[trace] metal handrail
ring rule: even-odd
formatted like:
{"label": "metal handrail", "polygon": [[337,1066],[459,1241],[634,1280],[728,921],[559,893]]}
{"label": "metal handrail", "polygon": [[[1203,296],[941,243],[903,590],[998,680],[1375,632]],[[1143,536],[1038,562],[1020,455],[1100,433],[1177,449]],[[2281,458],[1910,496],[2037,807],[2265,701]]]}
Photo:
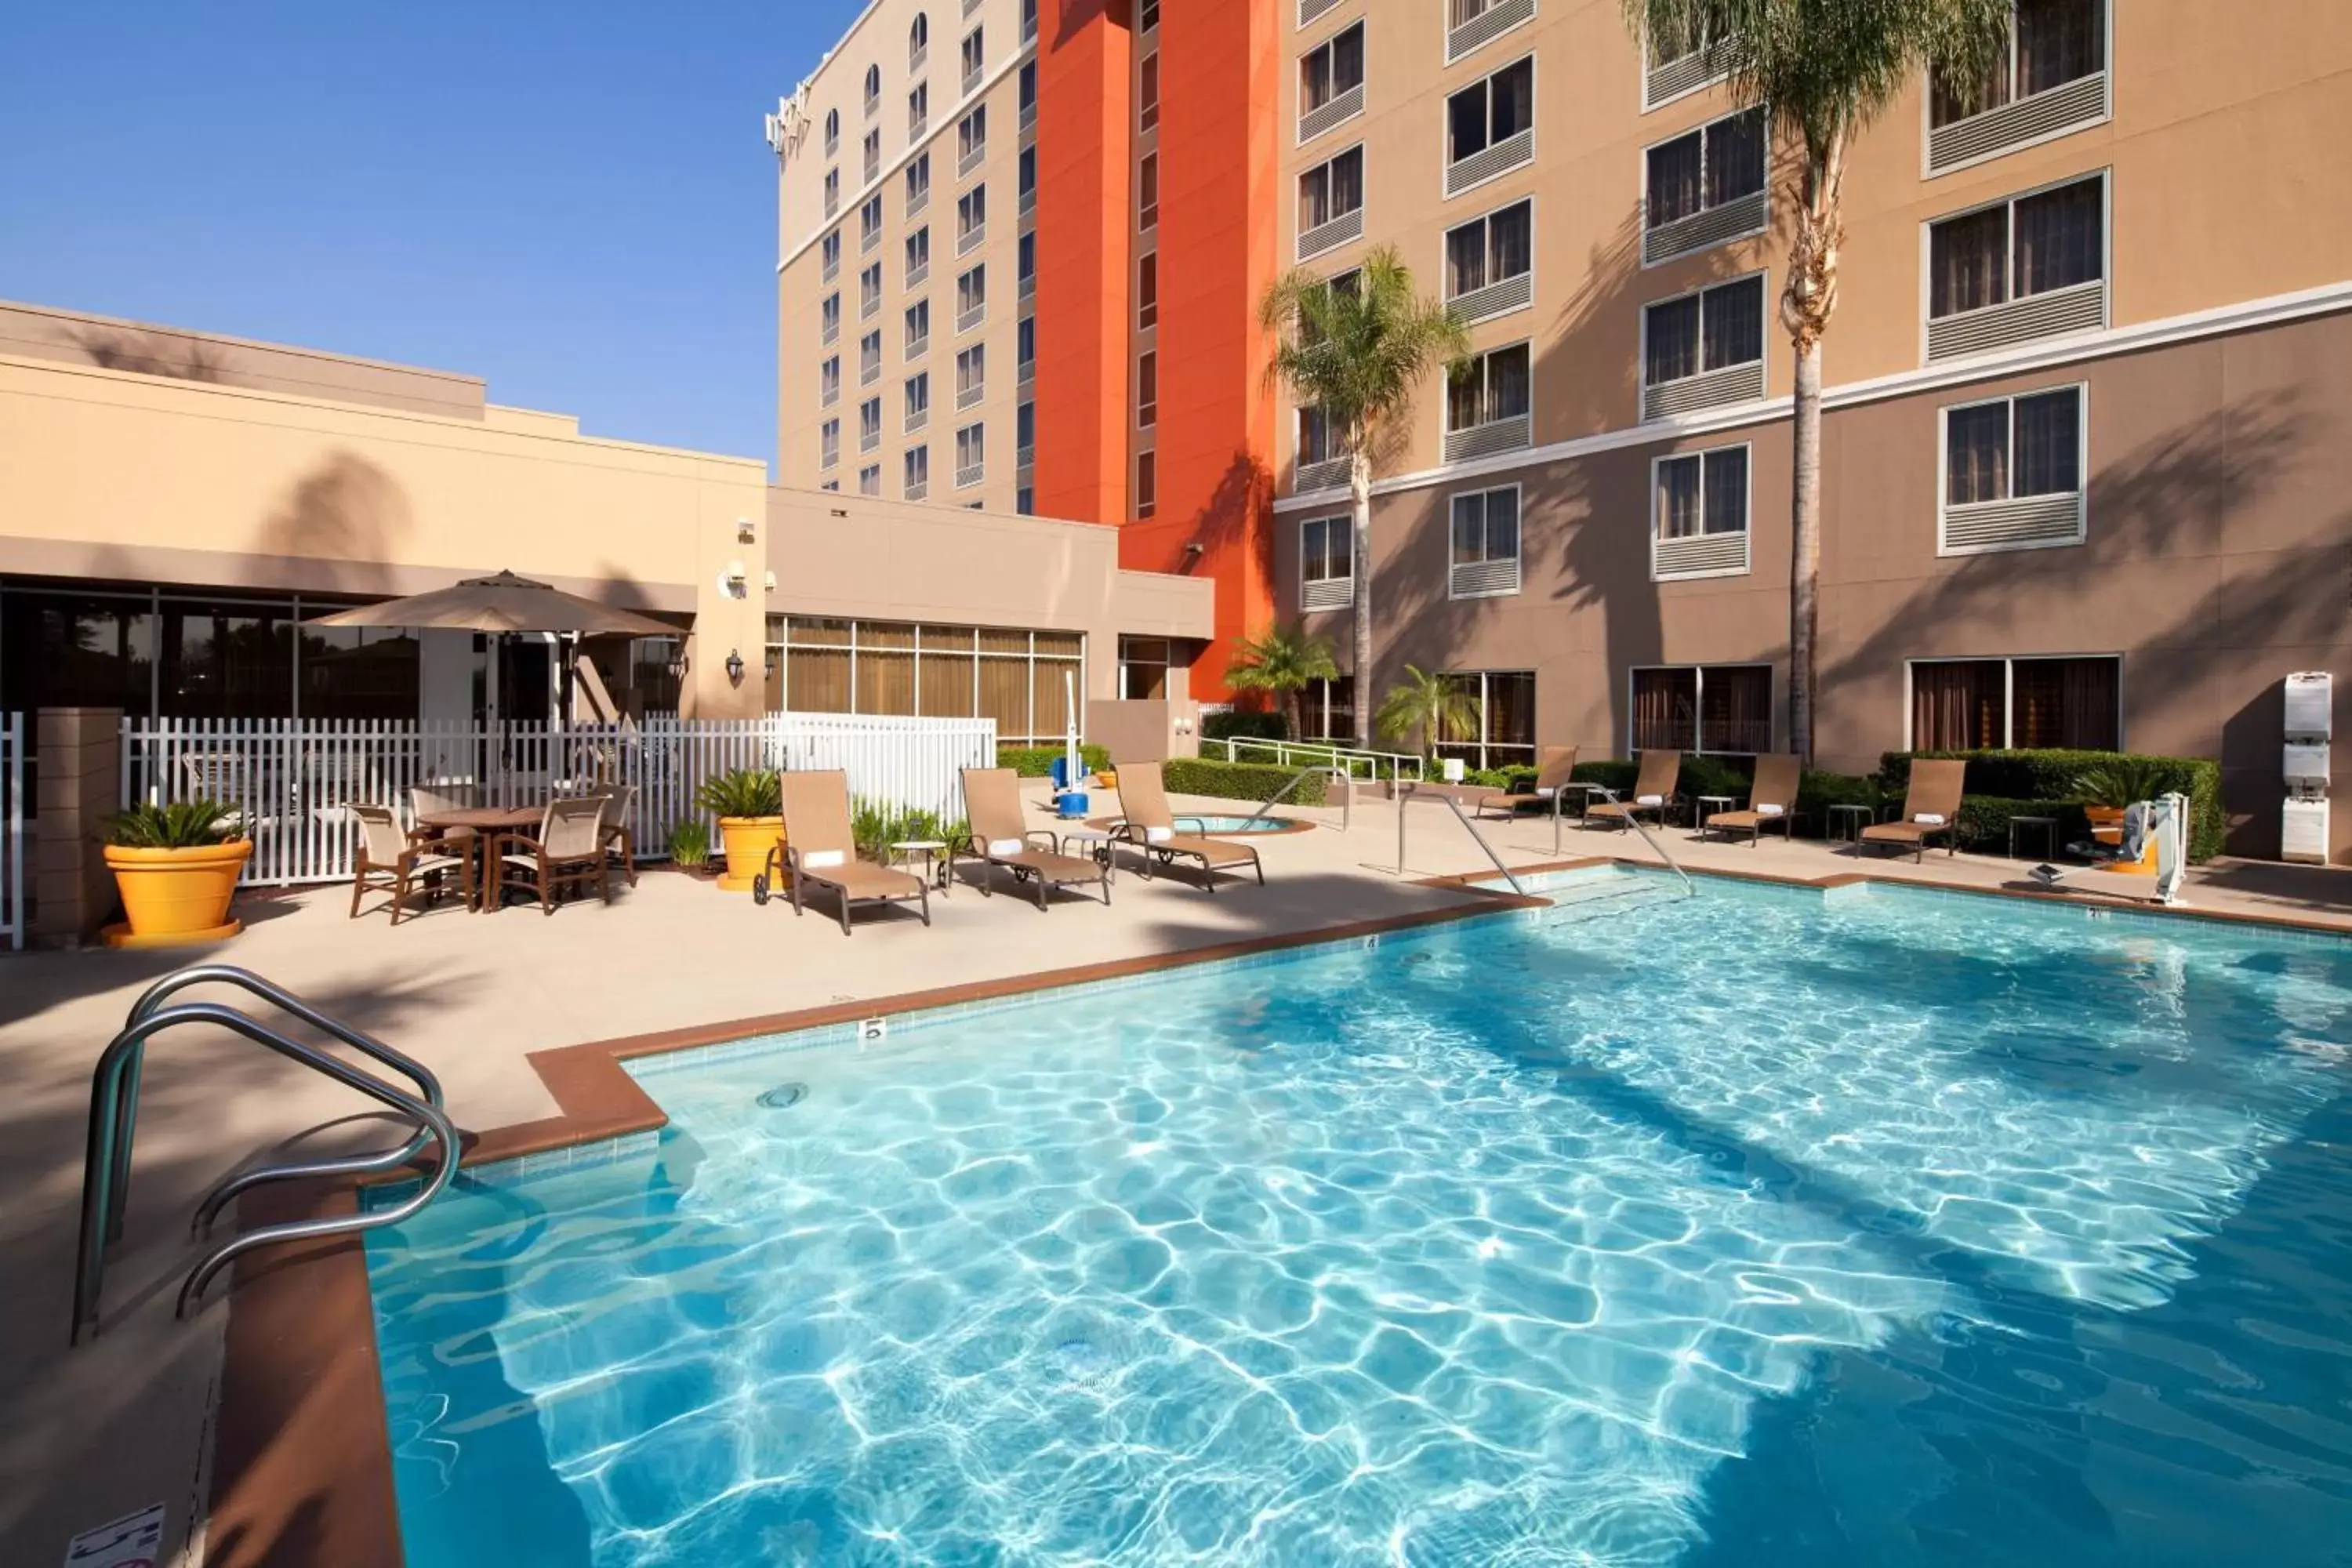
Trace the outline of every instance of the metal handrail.
{"label": "metal handrail", "polygon": [[[1618,819],[1631,826],[1659,856],[1668,868],[1678,877],[1686,894],[1695,893],[1696,889],[1691,878],[1660,840],[1652,835],[1637,817],[1625,808],[1612,791],[1604,785],[1594,783],[1591,787],[1618,807]],[[1554,798],[1555,840],[1557,844],[1559,805],[1557,795]]]}
{"label": "metal handrail", "polygon": [[[417,1086],[418,1097],[436,1108],[446,1105],[440,1082],[428,1068],[392,1047],[323,1013],[289,992],[248,970],[226,964],[198,964],[164,975],[141,994],[126,1016],[126,1029],[156,1012],[169,996],[198,984],[223,984],[237,986],[409,1079]],[[221,1209],[243,1191],[272,1180],[365,1173],[399,1167],[416,1155],[432,1134],[421,1122],[402,1145],[371,1153],[250,1168],[231,1173],[204,1195],[191,1221],[192,1232],[205,1234]],[[110,1244],[120,1237],[130,1178],[130,1161],[143,1063],[143,1047],[130,1052],[119,1071],[124,1079],[117,1090],[119,1130],[114,1133],[115,1162],[106,1233]]]}
{"label": "metal handrail", "polygon": [[1342,821],[1339,831],[1348,832],[1351,823],[1354,778],[1344,770],[1336,766],[1310,766],[1301,769],[1253,813],[1235,832],[1244,833],[1250,831],[1257,822],[1265,818],[1274,806],[1287,797],[1305,778],[1320,773],[1339,780],[1342,787]]}
{"label": "metal handrail", "polygon": [[242,1233],[202,1258],[184,1281],[174,1306],[179,1317],[221,1268],[246,1251],[276,1242],[358,1232],[400,1223],[423,1209],[450,1183],[462,1152],[456,1131],[445,1111],[319,1049],[289,1037],[244,1013],[221,1004],[196,1002],[153,1010],[119,1032],[102,1053],[93,1077],[70,1342],[79,1342],[84,1328],[95,1328],[103,1278],[108,1218],[119,1213],[112,1188],[118,1167],[118,1139],[127,1163],[128,1131],[121,1116],[125,1062],[163,1030],[186,1023],[208,1023],[243,1036],[416,1120],[439,1146],[439,1156],[416,1194],[379,1211],[283,1223]]}
{"label": "metal handrail", "polygon": [[[1458,802],[1451,794],[1441,790],[1435,797],[1446,805],[1516,894],[1526,897],[1526,889],[1470,817],[1464,814]],[[1398,870],[1401,875],[1406,868],[1406,807],[1412,793],[1400,786],[1395,795],[1398,823]]]}
{"label": "metal handrail", "polygon": [[1203,739],[1202,747],[1223,747],[1226,762],[1238,762],[1237,747],[1270,748],[1276,752],[1276,765],[1289,765],[1302,756],[1309,759],[1309,765],[1341,766],[1344,761],[1363,761],[1370,765],[1370,780],[1379,782],[1381,763],[1386,762],[1391,783],[1402,782],[1404,763],[1411,763],[1416,782],[1423,777],[1423,759],[1415,755],[1340,746],[1335,743],[1293,742],[1251,737],[1220,737]]}

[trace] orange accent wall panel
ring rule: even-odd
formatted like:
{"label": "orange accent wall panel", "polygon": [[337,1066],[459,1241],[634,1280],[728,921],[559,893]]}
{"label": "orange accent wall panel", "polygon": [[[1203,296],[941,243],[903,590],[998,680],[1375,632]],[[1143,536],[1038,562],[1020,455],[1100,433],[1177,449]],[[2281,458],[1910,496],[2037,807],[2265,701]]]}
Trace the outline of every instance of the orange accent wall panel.
{"label": "orange accent wall panel", "polygon": [[1034,405],[1039,437],[1033,480],[1036,510],[1045,515],[1118,525],[1125,516],[1129,412],[1126,393],[1129,305],[1131,39],[1125,0],[1045,0],[1039,36],[1036,144],[1038,154]]}
{"label": "orange accent wall panel", "polygon": [[1234,638],[1261,631],[1272,618],[1272,499],[1276,395],[1264,384],[1268,345],[1257,321],[1257,304],[1276,272],[1276,125],[1279,98],[1277,0],[1221,0],[1213,5],[1164,5],[1155,41],[1160,55],[1158,392],[1156,516],[1129,524],[1121,536],[1121,562],[1128,568],[1211,575],[1216,580],[1215,637],[1192,668],[1192,691],[1210,701],[1229,697],[1222,679]]}

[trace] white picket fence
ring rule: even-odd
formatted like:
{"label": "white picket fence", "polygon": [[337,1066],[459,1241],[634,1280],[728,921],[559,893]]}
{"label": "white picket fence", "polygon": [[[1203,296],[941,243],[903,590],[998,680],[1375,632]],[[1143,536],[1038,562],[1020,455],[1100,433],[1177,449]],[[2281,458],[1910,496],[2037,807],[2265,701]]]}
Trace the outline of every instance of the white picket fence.
{"label": "white picket fence", "polygon": [[457,786],[483,805],[530,805],[554,796],[635,785],[630,828],[639,858],[666,858],[670,832],[681,820],[708,818],[693,803],[703,781],[734,768],[843,769],[854,799],[959,816],[961,768],[994,765],[994,721],[776,713],[751,721],[690,721],[667,715],[619,725],[455,724],[286,720],[124,721],[122,793],[125,803],[206,797],[226,801],[242,812],[256,845],[243,879],[247,885],[339,880],[352,876],[356,836],[349,806],[384,803],[407,817],[413,786]]}
{"label": "white picket fence", "polygon": [[26,940],[25,874],[26,853],[25,784],[26,719],[22,713],[0,714],[0,940],[13,949],[22,949]]}

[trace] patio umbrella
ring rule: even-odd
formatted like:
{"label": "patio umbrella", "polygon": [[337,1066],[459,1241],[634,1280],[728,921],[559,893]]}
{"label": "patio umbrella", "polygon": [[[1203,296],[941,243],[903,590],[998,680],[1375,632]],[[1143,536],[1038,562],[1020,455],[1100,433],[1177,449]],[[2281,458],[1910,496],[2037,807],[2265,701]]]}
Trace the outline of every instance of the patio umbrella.
{"label": "patio umbrella", "polygon": [[461,629],[490,633],[569,633],[590,636],[676,637],[678,626],[579,596],[504,570],[495,575],[461,581],[453,586],[314,617],[304,624],[318,626]]}

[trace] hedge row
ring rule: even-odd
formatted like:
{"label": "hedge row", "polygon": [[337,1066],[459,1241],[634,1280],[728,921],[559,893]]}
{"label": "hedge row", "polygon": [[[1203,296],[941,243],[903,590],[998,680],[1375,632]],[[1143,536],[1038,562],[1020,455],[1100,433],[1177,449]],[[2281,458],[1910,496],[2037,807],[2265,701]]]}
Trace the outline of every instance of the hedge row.
{"label": "hedge row", "polygon": [[[1965,760],[1964,791],[1969,795],[2052,807],[2071,806],[2074,822],[2083,822],[2077,781],[2086,773],[2105,765],[2126,762],[2153,767],[2158,773],[2158,793],[2185,793],[2191,801],[2190,860],[2200,863],[2221,852],[2227,825],[2221,800],[2221,769],[2215,760],[2091,751],[2047,749],[2043,750],[1886,752],[1875,781],[1887,798],[1899,802],[1906,788],[1913,757]],[[2063,815],[2046,808],[2034,815]]]}
{"label": "hedge row", "polygon": [[[1050,777],[1053,763],[1066,754],[1061,746],[1045,747],[999,746],[997,753],[997,766],[1011,769],[1023,777]],[[1108,751],[1100,745],[1084,744],[1081,748],[1081,761],[1091,770],[1108,769],[1112,765]]]}
{"label": "hedge row", "polygon": [[[1297,773],[1297,768],[1192,758],[1168,760],[1163,765],[1163,784],[1170,793],[1228,799],[1255,805],[1268,800]],[[1315,805],[1325,804],[1327,775],[1309,773],[1286,800],[1285,805]]]}
{"label": "hedge row", "polygon": [[1232,738],[1285,741],[1290,739],[1287,717],[1280,712],[1229,710],[1204,715],[1200,722],[1202,739],[1214,740]]}

